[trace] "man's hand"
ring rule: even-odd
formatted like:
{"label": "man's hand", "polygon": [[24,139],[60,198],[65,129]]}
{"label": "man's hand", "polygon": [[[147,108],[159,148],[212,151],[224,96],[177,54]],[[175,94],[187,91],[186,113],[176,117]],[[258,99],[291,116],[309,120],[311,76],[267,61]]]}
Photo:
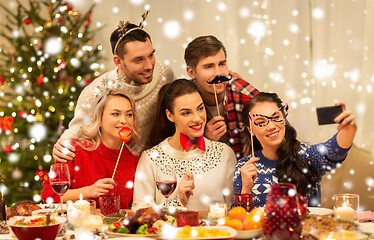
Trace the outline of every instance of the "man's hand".
{"label": "man's hand", "polygon": [[239,79],[237,78],[243,79],[239,74],[230,70],[229,69],[229,73],[233,78],[234,79]]}
{"label": "man's hand", "polygon": [[204,136],[213,141],[219,141],[219,140],[227,131],[227,127],[224,120],[224,117],[220,116],[214,116],[206,125],[205,132]]}
{"label": "man's hand", "polygon": [[261,158],[256,157],[252,157],[241,167],[240,172],[241,170],[242,186],[242,190],[241,192],[242,194],[247,193],[251,193],[251,190],[254,182],[257,177],[257,169],[255,165],[255,162],[259,160]]}
{"label": "man's hand", "polygon": [[178,192],[179,201],[183,204],[181,205],[186,206],[187,203],[189,198],[193,195],[193,190],[195,187],[194,182],[194,178],[192,174],[188,172],[182,177],[182,178],[179,184],[179,194]]}
{"label": "man's hand", "polygon": [[63,139],[60,138],[56,143],[54,146],[53,151],[53,157],[55,160],[56,161],[65,163],[65,162],[73,160],[75,157],[75,148],[71,143],[72,140],[79,140],[79,138],[77,137],[73,137],[68,139],[67,138]]}

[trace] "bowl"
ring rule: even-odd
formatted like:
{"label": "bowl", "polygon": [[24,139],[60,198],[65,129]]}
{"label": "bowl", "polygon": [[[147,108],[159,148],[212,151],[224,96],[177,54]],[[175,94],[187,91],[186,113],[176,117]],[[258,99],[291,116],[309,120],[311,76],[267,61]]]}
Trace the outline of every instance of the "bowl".
{"label": "bowl", "polygon": [[11,230],[18,239],[19,240],[33,240],[37,239],[44,240],[55,240],[56,237],[63,223],[67,220],[63,217],[55,216],[54,217],[57,222],[58,223],[47,225],[37,226],[15,225],[15,222],[19,220],[24,219],[27,221],[33,220],[41,217],[42,216],[17,216],[8,220],[8,226],[9,224]]}
{"label": "bowl", "polygon": [[238,234],[237,235],[235,238],[236,239],[249,239],[261,236],[262,234],[263,236],[263,229],[259,229],[255,230],[245,230],[237,231]]}

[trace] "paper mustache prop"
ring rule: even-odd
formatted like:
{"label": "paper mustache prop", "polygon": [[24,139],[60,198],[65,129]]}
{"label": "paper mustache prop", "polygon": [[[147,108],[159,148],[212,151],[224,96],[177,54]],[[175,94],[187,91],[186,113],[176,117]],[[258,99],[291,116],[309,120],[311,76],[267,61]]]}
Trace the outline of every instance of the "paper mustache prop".
{"label": "paper mustache prop", "polygon": [[233,78],[231,77],[233,76],[229,75],[230,78],[228,78],[225,76],[216,76],[213,80],[209,81],[206,82],[209,84],[213,84],[214,91],[216,104],[217,108],[217,112],[219,117],[220,115],[219,106],[217,96],[216,88],[216,84],[217,84],[230,81]]}
{"label": "paper mustache prop", "polygon": [[206,82],[209,84],[217,84],[229,81],[233,78],[231,77],[233,76],[229,75],[230,78],[228,78],[225,76],[216,76],[213,80],[209,81]]}

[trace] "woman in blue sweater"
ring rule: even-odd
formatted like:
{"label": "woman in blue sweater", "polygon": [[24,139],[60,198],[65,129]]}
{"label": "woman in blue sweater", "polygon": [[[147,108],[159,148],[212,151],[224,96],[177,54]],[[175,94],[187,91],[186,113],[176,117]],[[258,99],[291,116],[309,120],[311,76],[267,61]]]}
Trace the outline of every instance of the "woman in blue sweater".
{"label": "woman in blue sweater", "polygon": [[250,154],[237,162],[233,178],[234,184],[234,194],[243,193],[253,193],[255,196],[255,206],[265,206],[267,194],[270,189],[270,185],[279,182],[290,182],[296,185],[297,191],[308,199],[308,206],[320,206],[321,198],[320,182],[323,175],[334,168],[345,159],[353,141],[357,128],[354,115],[349,111],[347,111],[344,103],[335,104],[343,106],[343,112],[334,120],[338,124],[338,132],[326,142],[313,145],[306,143],[301,143],[296,137],[296,131],[290,124],[286,118],[288,114],[288,104],[283,105],[277,94],[261,92],[245,104],[243,110],[243,119],[249,133],[251,132],[249,121],[252,123],[252,134],[258,140],[261,145],[262,149],[254,152],[254,157]]}

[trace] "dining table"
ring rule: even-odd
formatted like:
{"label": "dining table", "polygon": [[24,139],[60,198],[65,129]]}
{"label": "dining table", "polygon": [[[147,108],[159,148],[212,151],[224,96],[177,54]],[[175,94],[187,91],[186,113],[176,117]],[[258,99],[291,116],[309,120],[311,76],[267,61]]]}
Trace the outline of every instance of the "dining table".
{"label": "dining table", "polygon": [[[363,223],[357,223],[358,227],[359,230],[363,232],[370,233],[372,238],[370,239],[374,239],[374,222],[367,222]],[[66,240],[73,239],[75,238],[70,237],[76,233],[72,230],[67,230],[65,235],[60,237],[57,237],[56,240]],[[0,234],[0,240],[17,240],[17,238],[16,237],[12,237],[11,234],[7,233],[9,234]],[[208,217],[208,211],[200,211],[199,214],[200,219],[204,219]],[[315,211],[319,214],[325,214],[326,213],[326,209],[321,208],[319,209],[315,209]],[[265,239],[263,235],[261,234],[254,238],[247,238],[250,239],[254,239],[263,240]],[[121,239],[125,240],[127,238],[121,237],[112,237],[108,238],[113,240],[117,239]],[[96,208],[96,213],[100,215],[100,210]],[[101,239],[98,235],[94,240],[99,240]],[[129,211],[128,209],[124,209],[120,211]],[[219,239],[214,237],[211,239]]]}

